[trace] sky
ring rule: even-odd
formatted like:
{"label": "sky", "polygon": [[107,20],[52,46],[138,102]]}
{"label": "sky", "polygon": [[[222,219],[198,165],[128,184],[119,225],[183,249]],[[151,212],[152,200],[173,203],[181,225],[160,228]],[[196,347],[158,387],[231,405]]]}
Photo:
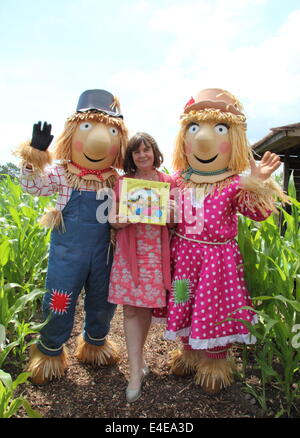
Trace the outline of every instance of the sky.
{"label": "sky", "polygon": [[270,128],[300,122],[300,0],[124,0],[105,1],[99,0],[11,0],[7,2],[0,1],[0,91],[1,95],[0,124],[0,163],[18,162],[11,152],[22,142],[31,138],[33,124],[39,120],[51,123],[55,141],[63,129],[65,120],[75,111],[80,94],[87,89],[104,89],[119,97],[125,122],[131,135],[138,131],[148,132],[156,139],[165,157],[165,164],[169,169],[175,140],[179,127],[179,118],[186,102],[203,88],[222,88],[231,92],[243,103],[247,116],[249,141],[254,143],[269,133]]}

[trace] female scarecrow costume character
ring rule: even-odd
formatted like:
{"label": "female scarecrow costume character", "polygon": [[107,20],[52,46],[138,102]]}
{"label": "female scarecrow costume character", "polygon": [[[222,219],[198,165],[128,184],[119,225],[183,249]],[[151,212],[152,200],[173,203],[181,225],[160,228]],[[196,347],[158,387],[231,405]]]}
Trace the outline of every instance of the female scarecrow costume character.
{"label": "female scarecrow costume character", "polygon": [[107,220],[108,200],[107,188],[112,188],[118,176],[115,168],[122,168],[122,159],[127,140],[127,131],[120,113],[118,100],[110,93],[104,90],[87,90],[80,96],[76,112],[67,119],[64,130],[57,142],[53,157],[61,163],[50,166],[52,160],[48,147],[52,140],[51,125],[38,123],[33,128],[32,141],[21,145],[18,152],[22,160],[21,183],[25,191],[35,196],[47,196],[58,193],[56,207],[47,213],[41,220],[41,224],[52,229],[49,259],[46,283],[47,290],[43,299],[43,311],[46,317],[50,314],[50,320],[42,329],[37,344],[32,346],[28,371],[32,372],[32,382],[42,384],[63,375],[68,365],[65,343],[70,337],[74,321],[75,306],[81,290],[85,289],[85,321],[83,333],[79,337],[76,355],[79,360],[97,365],[107,365],[116,363],[119,358],[117,349],[113,342],[106,339],[116,306],[107,301],[112,255],[110,251],[110,228]]}
{"label": "female scarecrow costume character", "polygon": [[[176,171],[175,178],[180,195],[177,201],[183,219],[177,218],[178,223],[171,247],[172,269],[172,288],[168,301],[166,338],[172,340],[180,335],[183,349],[172,352],[171,372],[178,375],[195,373],[195,380],[206,392],[213,393],[233,383],[233,364],[228,356],[228,349],[232,343],[239,342],[248,344],[256,342],[245,325],[238,321],[242,319],[255,324],[255,314],[250,310],[240,308],[244,306],[251,306],[251,300],[245,284],[242,258],[236,240],[238,228],[238,212],[256,221],[263,221],[275,210],[274,201],[277,196],[284,200],[284,195],[276,183],[269,178],[272,172],[280,166],[279,156],[267,152],[258,167],[252,157],[246,135],[246,119],[240,102],[230,93],[221,89],[207,89],[202,91],[188,102],[181,117],[181,127],[177,140],[173,162]],[[250,176],[239,176],[250,164],[251,170]],[[192,213],[187,220],[186,212]],[[229,317],[237,319],[225,321]]]}

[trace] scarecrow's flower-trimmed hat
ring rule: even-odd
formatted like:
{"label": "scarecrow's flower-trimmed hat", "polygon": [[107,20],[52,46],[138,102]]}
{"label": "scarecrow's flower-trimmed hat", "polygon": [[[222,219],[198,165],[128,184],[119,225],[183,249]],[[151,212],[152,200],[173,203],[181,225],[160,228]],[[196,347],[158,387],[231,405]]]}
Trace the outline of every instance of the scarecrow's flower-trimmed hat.
{"label": "scarecrow's flower-trimmed hat", "polygon": [[184,113],[188,113],[191,111],[196,111],[208,109],[208,108],[220,110],[223,112],[227,112],[231,113],[235,115],[244,116],[243,109],[241,103],[230,93],[228,91],[217,88],[209,88],[201,91],[189,100],[185,106]]}

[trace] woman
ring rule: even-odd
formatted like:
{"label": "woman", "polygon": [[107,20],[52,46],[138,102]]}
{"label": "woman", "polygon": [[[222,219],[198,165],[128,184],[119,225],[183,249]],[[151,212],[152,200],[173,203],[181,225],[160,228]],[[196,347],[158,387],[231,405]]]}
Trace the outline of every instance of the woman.
{"label": "woman", "polygon": [[[168,227],[141,223],[119,222],[119,215],[110,218],[111,226],[117,229],[116,250],[110,279],[109,302],[117,304],[123,304],[124,327],[129,363],[130,376],[126,393],[127,402],[133,402],[141,396],[141,387],[143,379],[149,372],[143,356],[143,349],[151,323],[152,309],[164,307],[166,303],[166,290],[170,288],[170,259]],[[129,141],[124,160],[124,167],[125,175],[120,178],[115,187],[118,212],[118,207],[120,188],[124,177],[172,183],[171,177],[157,170],[163,162],[163,157],[153,137],[145,133],[137,133]]]}

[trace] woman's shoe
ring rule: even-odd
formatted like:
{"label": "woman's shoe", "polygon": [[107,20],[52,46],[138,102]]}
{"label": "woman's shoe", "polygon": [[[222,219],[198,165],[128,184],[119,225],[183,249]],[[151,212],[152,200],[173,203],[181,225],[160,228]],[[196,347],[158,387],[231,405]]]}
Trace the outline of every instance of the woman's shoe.
{"label": "woman's shoe", "polygon": [[150,370],[147,364],[143,367],[144,377],[145,375],[145,377],[149,375],[150,371]]}
{"label": "woman's shoe", "polygon": [[126,396],[127,402],[131,403],[136,401],[137,400],[138,400],[141,395],[141,390],[143,381],[146,375],[150,372],[148,367],[146,365],[146,367],[142,369],[142,374],[139,387],[135,389],[129,389],[127,386],[126,391]]}

